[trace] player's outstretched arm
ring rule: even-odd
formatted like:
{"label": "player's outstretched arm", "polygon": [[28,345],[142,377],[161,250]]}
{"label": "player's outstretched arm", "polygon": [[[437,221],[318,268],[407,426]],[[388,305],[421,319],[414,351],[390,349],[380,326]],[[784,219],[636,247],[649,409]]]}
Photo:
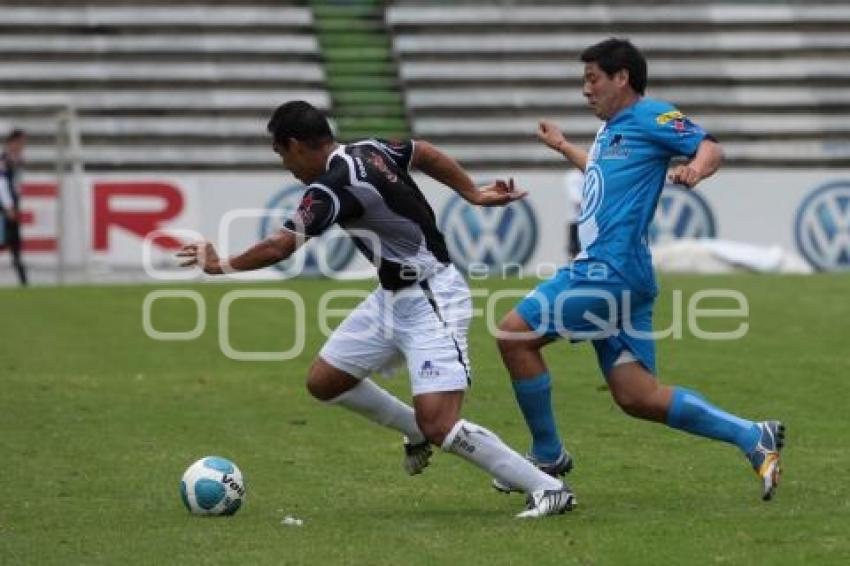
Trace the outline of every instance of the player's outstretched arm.
{"label": "player's outstretched arm", "polygon": [[498,180],[488,185],[477,187],[472,179],[459,163],[427,141],[416,140],[411,165],[441,183],[451,188],[470,203],[482,206],[502,206],[526,196],[526,192],[516,190],[512,178],[507,181]]}
{"label": "player's outstretched arm", "polygon": [[587,160],[587,152],[582,148],[568,141],[559,128],[553,121],[543,120],[538,123],[537,136],[540,141],[552,149],[566,157],[572,164],[583,172],[585,171]]}
{"label": "player's outstretched arm", "polygon": [[288,231],[281,230],[264,239],[240,254],[224,260],[220,259],[214,246],[211,242],[205,241],[189,244],[183,247],[176,255],[182,259],[181,268],[196,265],[201,267],[205,273],[215,275],[240,271],[248,271],[260,269],[270,266],[291,256],[303,242],[304,237]]}
{"label": "player's outstretched arm", "polygon": [[719,143],[709,139],[705,139],[699,145],[696,153],[694,157],[689,163],[675,167],[668,175],[670,182],[683,185],[691,189],[702,180],[712,175],[718,170],[722,163],[723,159],[723,152]]}

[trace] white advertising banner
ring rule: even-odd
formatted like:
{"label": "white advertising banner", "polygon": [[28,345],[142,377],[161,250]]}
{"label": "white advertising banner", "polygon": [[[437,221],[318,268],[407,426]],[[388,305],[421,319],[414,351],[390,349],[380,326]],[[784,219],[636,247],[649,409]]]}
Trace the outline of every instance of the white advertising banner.
{"label": "white advertising banner", "polygon": [[[84,242],[67,248],[75,251],[68,264],[141,271],[146,262],[157,270],[176,265],[173,255],[183,242],[202,236],[217,242],[224,253],[236,253],[275,229],[297,203],[303,188],[289,173],[186,173],[157,176],[128,173],[86,177],[80,200],[64,216],[64,225],[74,225]],[[707,237],[782,248],[802,256],[817,270],[850,270],[850,170],[811,170],[729,169],[702,183],[696,192],[669,186],[664,192],[649,236],[653,245],[681,238]],[[567,225],[575,213],[566,188],[566,174],[555,171],[527,172],[496,172],[475,175],[478,182],[513,176],[518,186],[530,193],[528,198],[505,208],[476,208],[468,206],[450,190],[419,174],[416,178],[433,207],[453,258],[466,269],[514,271],[521,266],[530,274],[541,264],[560,265],[566,261]],[[27,179],[22,191],[22,214],[25,258],[32,265],[55,265],[57,248],[57,191],[48,179]],[[298,273],[312,274],[334,272],[361,276],[371,271],[350,242],[338,230],[310,243],[308,249],[283,265],[266,270],[261,276],[283,277]]]}
{"label": "white advertising banner", "polygon": [[[684,238],[714,238],[764,246],[778,246],[791,253],[799,254],[817,270],[829,271],[850,270],[850,170],[792,170],[739,169],[721,171],[692,191],[669,185],[662,194],[649,235],[651,245],[657,245]],[[513,175],[519,186],[530,193],[523,206],[514,205],[508,209],[475,209],[457,206],[449,191],[441,190],[436,183],[427,179],[421,180],[421,185],[435,207],[450,249],[457,262],[464,264],[472,261],[488,263],[511,262],[531,266],[547,263],[561,264],[566,260],[567,224],[575,215],[567,186],[567,175],[554,172],[523,173]],[[495,172],[479,181],[511,176],[511,172]]]}

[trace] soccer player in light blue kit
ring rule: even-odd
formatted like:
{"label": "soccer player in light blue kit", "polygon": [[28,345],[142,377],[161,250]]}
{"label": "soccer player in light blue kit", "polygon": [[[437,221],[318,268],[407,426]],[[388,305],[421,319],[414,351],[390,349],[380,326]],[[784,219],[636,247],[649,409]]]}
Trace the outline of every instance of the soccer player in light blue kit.
{"label": "soccer player in light blue kit", "polygon": [[[646,59],[629,41],[612,38],[590,47],[581,54],[584,67],[583,92],[594,114],[603,121],[589,153],[567,141],[553,122],[540,122],[538,138],[586,173],[578,231],[582,250],[575,261],[530,293],[501,321],[499,345],[503,360],[510,373],[515,394],[533,438],[529,458],[550,475],[564,475],[572,466],[572,460],[559,437],[550,401],[550,375],[540,350],[560,337],[592,341],[600,367],[616,403],[630,416],[655,421],[696,435],[732,443],[743,452],[762,481],[762,499],[770,500],[779,481],[784,425],[778,421],[753,422],[725,412],[688,388],[666,386],[656,379],[655,350],[652,336],[652,308],[657,292],[647,237],[671,158],[684,155],[689,161],[671,170],[669,181],[692,187],[715,172],[723,159],[720,146],[711,136],[668,103],[643,97],[647,81]],[[509,492],[512,487],[494,479],[495,488]]]}

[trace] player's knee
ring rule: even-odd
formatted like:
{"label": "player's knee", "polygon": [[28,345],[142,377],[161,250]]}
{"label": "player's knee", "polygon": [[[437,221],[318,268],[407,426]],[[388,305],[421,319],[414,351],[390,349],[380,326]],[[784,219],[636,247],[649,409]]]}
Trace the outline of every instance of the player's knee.
{"label": "player's knee", "polygon": [[320,357],[313,362],[307,376],[306,387],[308,391],[312,396],[321,401],[330,401],[336,398],[361,384],[361,379],[347,373],[331,365]]}
{"label": "player's knee", "polygon": [[518,326],[518,322],[522,320],[516,313],[515,311],[511,311],[502,318],[499,323],[498,328],[500,332],[505,333],[511,333],[519,330]]}
{"label": "player's knee", "polygon": [[445,439],[451,431],[457,421],[457,416],[446,412],[427,412],[425,413],[417,413],[416,418],[417,424],[421,432],[430,443],[438,446],[442,445]]}
{"label": "player's knee", "polygon": [[339,391],[333,385],[326,374],[322,370],[322,365],[318,359],[311,366],[308,372],[306,383],[306,387],[311,396],[321,401],[328,401],[339,395]]}
{"label": "player's knee", "polygon": [[310,395],[321,401],[326,401],[331,399],[327,396],[327,392],[320,380],[316,379],[312,373],[308,373],[306,384],[306,388]]}
{"label": "player's knee", "polygon": [[497,344],[503,359],[507,359],[528,348],[527,340],[523,335],[523,331],[527,329],[518,324],[515,313],[509,313],[499,324],[499,334],[497,338]]}
{"label": "player's knee", "polygon": [[497,339],[497,345],[502,358],[507,359],[513,355],[516,350],[516,342],[502,336]]}

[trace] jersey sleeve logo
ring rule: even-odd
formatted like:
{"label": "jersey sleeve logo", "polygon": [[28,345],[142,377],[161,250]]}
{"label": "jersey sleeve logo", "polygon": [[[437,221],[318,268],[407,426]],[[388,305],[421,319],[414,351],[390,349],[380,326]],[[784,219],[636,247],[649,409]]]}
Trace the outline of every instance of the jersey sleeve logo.
{"label": "jersey sleeve logo", "polygon": [[311,194],[305,194],[295,213],[296,223],[305,226],[312,224],[315,219],[315,213],[313,209],[314,199]]}
{"label": "jersey sleeve logo", "polygon": [[[676,121],[680,123],[685,119],[685,115],[678,110],[673,110],[661,114],[656,117],[656,122],[659,126],[663,126],[667,124],[672,121]],[[677,130],[679,129],[677,126]]]}

